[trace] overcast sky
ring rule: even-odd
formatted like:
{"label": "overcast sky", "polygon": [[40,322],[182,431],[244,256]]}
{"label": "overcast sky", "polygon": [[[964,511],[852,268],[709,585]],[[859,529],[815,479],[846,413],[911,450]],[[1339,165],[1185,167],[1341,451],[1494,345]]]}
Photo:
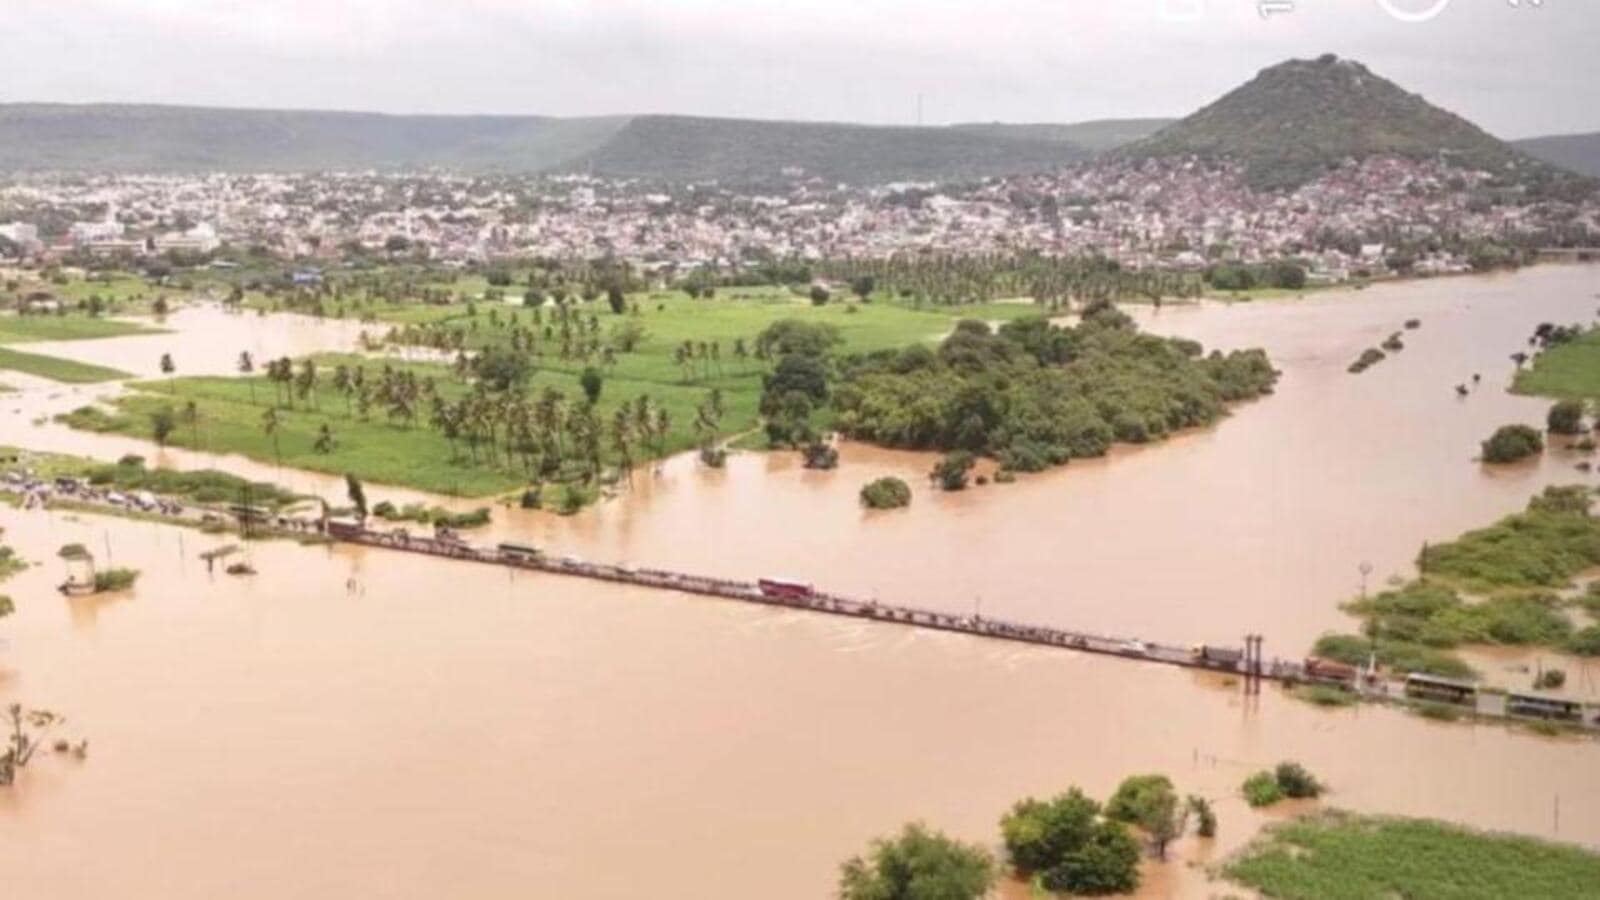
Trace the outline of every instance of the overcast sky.
{"label": "overcast sky", "polygon": [[1355,60],[1504,137],[1600,129],[1600,1],[1449,0],[1436,18],[1410,25],[1385,12],[1382,2],[1402,13],[1420,13],[1442,0],[1263,0],[1295,8],[1263,19],[1252,0],[393,0],[0,0],[0,101],[128,101],[233,106],[453,113],[479,112],[572,115],[651,112],[899,123],[915,122],[920,93],[927,124],[977,120],[1054,121],[1186,114],[1282,58],[1333,52]]}

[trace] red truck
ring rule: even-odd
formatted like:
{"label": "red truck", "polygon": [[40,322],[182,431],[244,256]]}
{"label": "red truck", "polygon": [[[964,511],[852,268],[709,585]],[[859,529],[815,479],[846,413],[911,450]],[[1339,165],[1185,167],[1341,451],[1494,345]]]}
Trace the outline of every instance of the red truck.
{"label": "red truck", "polygon": [[1343,684],[1354,684],[1358,676],[1358,669],[1350,664],[1313,656],[1304,659],[1304,673],[1309,680]]}

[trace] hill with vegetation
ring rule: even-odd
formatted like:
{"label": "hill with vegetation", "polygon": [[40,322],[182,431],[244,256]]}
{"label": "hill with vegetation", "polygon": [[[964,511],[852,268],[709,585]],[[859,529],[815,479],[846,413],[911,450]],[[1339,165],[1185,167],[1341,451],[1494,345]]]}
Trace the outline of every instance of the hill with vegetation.
{"label": "hill with vegetation", "polygon": [[438,167],[476,171],[533,171],[559,166],[602,143],[629,120],[625,117],[561,118],[531,116],[441,116],[309,111],[255,110],[119,104],[0,104],[0,170],[23,171],[41,169],[161,172],[210,171],[296,171]]}
{"label": "hill with vegetation", "polygon": [[668,116],[642,116],[634,118],[585,160],[599,174],[679,180],[751,181],[775,177],[789,169],[835,181],[858,183],[949,180],[1050,169],[1086,158],[1090,154],[1071,143],[1037,137],[998,135],[951,127],[874,126],[840,123],[775,121]]}
{"label": "hill with vegetation", "polygon": [[1076,123],[964,123],[953,125],[953,129],[1013,139],[1054,141],[1074,145],[1088,152],[1097,153],[1105,152],[1146,137],[1177,120],[1169,118],[1095,119]]}
{"label": "hill with vegetation", "polygon": [[1556,166],[1591,177],[1600,177],[1600,132],[1547,136],[1526,139],[1513,142],[1513,146],[1527,154]]}
{"label": "hill with vegetation", "polygon": [[1068,126],[905,127],[650,115],[595,117],[386,115],[373,113],[235,109],[113,104],[0,104],[0,169],[12,171],[65,170],[128,172],[386,170],[438,168],[477,173],[591,170],[600,174],[668,180],[759,181],[794,168],[832,180],[857,183],[955,179],[1047,169],[1086,158],[1091,153],[1072,141],[1075,134],[1089,143],[1106,140],[1104,125]]}
{"label": "hill with vegetation", "polygon": [[1233,161],[1243,165],[1248,183],[1260,189],[1292,188],[1311,180],[1347,159],[1386,156],[1449,160],[1517,180],[1547,176],[1549,168],[1459,117],[1375,74],[1358,62],[1329,55],[1312,60],[1290,60],[1263,70],[1250,81],[1193,114],[1117,151],[1119,157],[1133,160],[1184,156]]}

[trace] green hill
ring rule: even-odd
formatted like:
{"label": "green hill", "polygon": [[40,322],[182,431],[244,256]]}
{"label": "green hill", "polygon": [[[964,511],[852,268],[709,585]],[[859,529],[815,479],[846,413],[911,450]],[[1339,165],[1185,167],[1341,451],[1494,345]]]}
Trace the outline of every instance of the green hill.
{"label": "green hill", "polygon": [[72,170],[162,172],[209,171],[292,171],[439,168],[468,172],[531,172],[589,170],[602,174],[676,180],[753,180],[775,176],[790,166],[833,180],[860,183],[968,178],[1052,168],[1087,157],[1088,152],[1055,137],[939,127],[922,128],[667,116],[564,118],[532,116],[440,116],[119,105],[0,104],[0,171]]}
{"label": "green hill", "polygon": [[628,121],[626,117],[562,118],[524,116],[399,116],[365,113],[255,110],[108,104],[80,105],[0,104],[0,170],[191,171],[297,171],[343,169],[436,167],[474,171],[534,171],[558,166],[604,142]]}
{"label": "green hill", "polygon": [[1534,157],[1577,173],[1593,177],[1600,177],[1600,132],[1593,133],[1546,136],[1514,141],[1513,146]]}
{"label": "green hill", "polygon": [[871,126],[854,124],[639,115],[586,159],[596,173],[612,175],[690,180],[752,181],[777,176],[787,167],[835,181],[858,183],[972,178],[1056,168],[1088,157],[1088,153],[1075,145],[1047,139],[995,135],[948,127]]}
{"label": "green hill", "polygon": [[1520,174],[1534,175],[1548,169],[1459,116],[1431,104],[1351,60],[1342,60],[1330,54],[1314,60],[1290,60],[1263,70],[1250,81],[1193,114],[1115,152],[1120,158],[1137,159],[1188,156],[1231,159],[1244,165],[1247,181],[1261,189],[1293,187],[1313,179],[1345,159],[1384,155],[1420,158],[1442,157],[1516,178]]}
{"label": "green hill", "polygon": [[951,126],[956,129],[1014,139],[1047,140],[1071,144],[1093,153],[1105,152],[1146,137],[1177,120],[1169,118],[1095,119],[1077,123],[964,123]]}

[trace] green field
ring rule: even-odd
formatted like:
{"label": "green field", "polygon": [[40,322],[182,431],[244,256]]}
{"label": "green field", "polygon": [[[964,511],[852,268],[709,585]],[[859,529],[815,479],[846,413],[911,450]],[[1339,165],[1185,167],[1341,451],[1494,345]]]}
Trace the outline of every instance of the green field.
{"label": "green field", "polygon": [[1538,353],[1528,367],[1518,372],[1513,383],[1513,391],[1517,393],[1566,398],[1588,399],[1600,396],[1600,330],[1591,329],[1575,339]]}
{"label": "green field", "polygon": [[1438,898],[1442,900],[1497,900],[1516,897],[1556,900],[1592,898],[1600,888],[1600,856],[1585,849],[1517,836],[1480,832],[1438,821],[1356,815],[1335,810],[1273,825],[1224,866],[1225,877],[1261,891],[1265,896],[1290,900],[1366,900],[1373,897]]}
{"label": "green field", "polygon": [[[619,405],[645,395],[668,413],[672,426],[660,452],[672,453],[696,447],[695,413],[714,387],[722,392],[725,413],[716,430],[724,437],[748,431],[758,424],[757,409],[766,362],[732,352],[736,340],[751,346],[762,328],[784,317],[833,324],[843,338],[842,352],[862,351],[935,341],[950,331],[958,317],[1005,319],[1037,314],[1031,305],[1011,304],[915,309],[887,303],[812,305],[783,289],[729,289],[716,300],[692,300],[680,292],[633,295],[639,314],[612,314],[603,301],[574,304],[580,319],[597,316],[602,341],[618,323],[635,322],[645,331],[634,352],[620,352],[608,368],[597,357],[561,359],[552,351],[534,357],[534,373],[525,386],[530,397],[552,387],[570,398],[582,397],[579,376],[587,365],[602,369],[605,384],[596,410],[602,423],[610,420]],[[259,375],[252,378],[184,378],[135,384],[136,392],[117,400],[112,414],[79,413],[66,419],[73,426],[151,439],[153,414],[165,407],[181,412],[193,401],[198,419],[180,424],[167,439],[174,445],[243,455],[284,465],[337,474],[350,472],[370,481],[465,496],[481,496],[505,492],[529,482],[526,473],[475,460],[423,423],[391,422],[378,410],[366,420],[327,384],[319,385],[316,400],[285,408],[274,385]],[[530,327],[533,311],[506,304],[432,306],[374,304],[420,330],[395,335],[405,344],[435,344],[446,330],[460,330],[465,348],[504,344],[512,327]],[[447,365],[392,362],[395,369],[434,379],[441,397],[455,401],[468,387]],[[719,359],[704,358],[685,368],[673,354],[686,341],[719,346]],[[380,368],[381,362],[327,354],[315,360],[323,374],[342,364]],[[262,418],[269,407],[277,408],[280,420],[276,443],[264,432]],[[336,447],[321,453],[313,446],[324,423],[335,433]],[[605,460],[614,463],[617,454],[607,445]],[[547,306],[540,315],[549,323],[553,311]]]}
{"label": "green field", "polygon": [[0,344],[23,343],[27,342],[95,339],[147,333],[157,333],[158,329],[152,329],[140,324],[76,314],[60,315],[0,315]]}
{"label": "green field", "polygon": [[[291,409],[277,403],[274,385],[261,376],[249,378],[191,377],[133,384],[137,392],[117,399],[112,415],[75,414],[67,419],[71,425],[152,439],[152,415],[165,407],[180,413],[190,401],[196,404],[195,422],[182,421],[168,438],[169,444],[203,450],[240,453],[260,461],[333,474],[353,473],[370,481],[463,496],[482,496],[505,492],[528,483],[526,475],[475,459],[427,425],[392,421],[376,410],[366,420],[331,388],[323,385],[313,403],[299,402]],[[693,385],[655,383],[608,375],[597,408],[601,421],[608,421],[619,404],[645,394],[669,413],[673,425],[663,447],[668,454],[695,447],[694,412],[714,385],[725,391],[724,434],[754,427],[760,375],[751,374],[710,379]],[[407,364],[394,367],[437,379],[441,396],[455,400],[467,391],[463,383],[453,378],[447,367],[431,364]],[[540,371],[526,385],[531,396],[551,386],[574,398],[582,395],[575,376]],[[314,446],[323,423],[333,430],[337,446],[322,454]],[[276,443],[263,429],[263,416],[268,408],[278,409],[279,425]],[[355,357],[318,356],[318,366],[329,371],[341,361],[354,364]],[[607,462],[616,457],[608,448]]]}
{"label": "green field", "polygon": [[0,371],[8,370],[68,383],[94,383],[130,377],[126,373],[105,367],[54,357],[17,351],[0,345]]}

